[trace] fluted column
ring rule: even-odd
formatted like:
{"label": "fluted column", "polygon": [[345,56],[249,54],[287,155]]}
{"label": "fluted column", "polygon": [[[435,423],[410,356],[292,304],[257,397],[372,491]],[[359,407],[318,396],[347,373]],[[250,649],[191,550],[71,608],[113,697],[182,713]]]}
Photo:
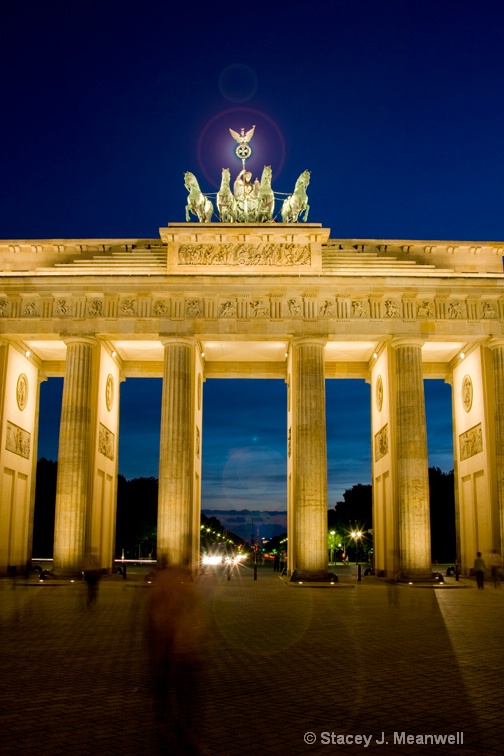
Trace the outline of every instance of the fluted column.
{"label": "fluted column", "polygon": [[501,554],[504,547],[504,339],[493,339],[489,345],[492,350],[493,362],[494,388],[495,416],[495,455],[497,490],[497,503],[499,518],[499,530],[500,548]]}
{"label": "fluted column", "polygon": [[82,570],[84,556],[86,519],[88,503],[92,374],[93,355],[95,344],[94,340],[83,338],[66,339],[67,349],[59,438],[54,547],[54,571],[61,573],[72,573]]}
{"label": "fluted column", "polygon": [[421,348],[422,342],[411,339],[398,339],[391,344],[395,350],[395,397],[397,482],[400,556],[401,572],[404,577],[421,579],[432,576],[431,560],[429,493],[428,456]]}
{"label": "fluted column", "polygon": [[319,577],[327,572],[327,454],[325,398],[324,359],[325,341],[320,339],[303,339],[293,341],[291,397],[293,405],[293,418],[294,490],[293,494],[294,500],[296,570],[306,576]]}
{"label": "fluted column", "polygon": [[170,565],[189,566],[191,555],[192,439],[191,384],[191,356],[193,345],[191,341],[165,341],[161,420],[157,550],[158,565],[165,558]]}

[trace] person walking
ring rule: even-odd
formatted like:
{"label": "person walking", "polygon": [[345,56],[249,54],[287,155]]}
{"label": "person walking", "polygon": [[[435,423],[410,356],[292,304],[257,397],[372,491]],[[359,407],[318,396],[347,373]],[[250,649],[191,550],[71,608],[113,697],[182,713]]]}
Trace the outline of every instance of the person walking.
{"label": "person walking", "polygon": [[274,552],[273,567],[273,571],[275,572],[279,572],[280,570],[280,556],[278,552]]}
{"label": "person walking", "polygon": [[87,585],[87,606],[90,607],[96,604],[98,593],[99,582],[101,577],[101,572],[95,548],[90,553],[86,554],[84,562],[84,579]]}
{"label": "person walking", "polygon": [[496,549],[493,549],[490,558],[491,575],[494,584],[494,588],[500,588],[501,584],[502,576],[502,560],[499,554]]}
{"label": "person walking", "polygon": [[476,577],[477,585],[478,589],[484,589],[484,584],[485,572],[486,566],[482,556],[481,552],[477,552],[477,556],[474,562],[473,569]]}

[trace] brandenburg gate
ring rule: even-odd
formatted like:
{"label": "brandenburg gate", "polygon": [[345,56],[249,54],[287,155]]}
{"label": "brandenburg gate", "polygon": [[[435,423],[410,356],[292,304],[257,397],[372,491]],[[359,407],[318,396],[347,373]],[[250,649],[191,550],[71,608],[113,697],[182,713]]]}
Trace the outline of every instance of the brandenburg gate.
{"label": "brandenburg gate", "polygon": [[9,240],[0,243],[0,402],[0,570],[21,569],[31,557],[40,382],[52,376],[64,376],[59,448],[53,569],[63,574],[79,571],[87,551],[97,552],[102,568],[113,566],[121,383],[131,377],[163,377],[159,474],[158,558],[165,555],[171,563],[196,565],[199,555],[203,400],[203,381],[213,378],[278,378],[289,386],[285,425],[288,493],[289,572],[310,577],[327,573],[327,469],[325,415],[325,379],[362,378],[371,384],[371,429],[375,566],[378,574],[423,578],[431,572],[427,443],[423,379],[440,378],[451,383],[458,556],[463,571],[468,571],[477,550],[502,552],[504,520],[504,304],[503,245],[494,243],[387,240],[337,239],[318,223],[183,223],[171,223],[154,239]]}
{"label": "brandenburg gate", "polygon": [[107,571],[114,560],[121,382],[131,377],[163,377],[160,435],[157,558],[197,570],[199,558],[203,407],[203,381],[213,378],[278,378],[288,383],[286,417],[288,572],[297,579],[327,580],[327,469],[325,379],[361,378],[371,385],[371,431],[375,570],[378,575],[423,580],[431,577],[429,491],[424,379],[441,378],[452,385],[457,557],[463,573],[470,570],[476,551],[504,550],[504,243],[329,238],[330,230],[308,220],[309,171],[304,171],[281,207],[281,222],[275,222],[271,168],[265,165],[260,182],[246,168],[254,128],[231,131],[242,166],[231,191],[229,169],[223,169],[221,186],[216,198],[219,222],[211,222],[215,209],[191,172],[184,175],[187,192],[186,221],[161,228],[156,239],[7,240],[0,244],[0,573],[23,569],[31,559],[37,452],[40,382],[54,376],[64,376],[59,442],[53,571],[61,575],[78,573],[90,552]]}

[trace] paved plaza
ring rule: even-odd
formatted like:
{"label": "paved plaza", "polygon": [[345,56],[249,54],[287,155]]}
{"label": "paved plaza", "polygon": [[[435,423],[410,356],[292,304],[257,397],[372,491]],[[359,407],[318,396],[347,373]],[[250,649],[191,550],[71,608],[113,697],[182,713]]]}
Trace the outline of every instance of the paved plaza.
{"label": "paved plaza", "polygon": [[[504,752],[504,590],[489,584],[480,592],[470,580],[435,589],[389,584],[369,576],[359,583],[348,569],[338,586],[322,588],[286,585],[269,567],[261,567],[256,582],[245,567],[229,581],[220,575],[201,577],[195,589],[201,596],[209,620],[197,659],[198,679],[194,687],[193,733],[201,753],[210,756],[237,756],[244,753],[273,754],[308,754],[421,753],[500,754]],[[55,755],[178,753],[168,735],[157,727],[147,659],[144,605],[151,589],[140,574],[130,574],[126,581],[115,575],[102,580],[96,605],[87,608],[83,583],[0,580],[1,659],[1,753]],[[452,744],[408,743],[407,736],[454,735]]]}

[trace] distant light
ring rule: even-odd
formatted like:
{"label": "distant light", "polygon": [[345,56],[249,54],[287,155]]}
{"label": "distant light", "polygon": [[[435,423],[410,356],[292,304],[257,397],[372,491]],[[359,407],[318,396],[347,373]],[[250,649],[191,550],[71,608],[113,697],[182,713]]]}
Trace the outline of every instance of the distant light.
{"label": "distant light", "polygon": [[286,359],[288,356],[288,352],[286,352],[285,355]]}
{"label": "distant light", "polygon": [[302,585],[303,584],[302,581],[298,581],[300,582],[297,584]]}
{"label": "distant light", "polygon": [[26,350],[25,355],[27,357],[29,357],[31,353],[31,351],[30,350]]}
{"label": "distant light", "polygon": [[409,581],[409,585],[412,585],[414,583],[410,582]]}
{"label": "distant light", "polygon": [[201,354],[202,359],[203,358],[205,357],[205,353],[203,351]]}
{"label": "distant light", "polygon": [[112,356],[114,359],[117,355],[117,353],[114,349],[112,352]]}
{"label": "distant light", "polygon": [[204,556],[202,560],[203,564],[212,565],[216,565],[221,563],[222,561],[222,557],[220,556]]}
{"label": "distant light", "polygon": [[465,358],[465,354],[466,353],[462,352],[460,354],[460,359],[464,359]]}
{"label": "distant light", "polygon": [[377,359],[378,355],[375,351],[373,354],[373,358],[376,359]]}

